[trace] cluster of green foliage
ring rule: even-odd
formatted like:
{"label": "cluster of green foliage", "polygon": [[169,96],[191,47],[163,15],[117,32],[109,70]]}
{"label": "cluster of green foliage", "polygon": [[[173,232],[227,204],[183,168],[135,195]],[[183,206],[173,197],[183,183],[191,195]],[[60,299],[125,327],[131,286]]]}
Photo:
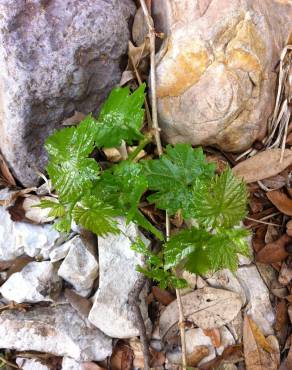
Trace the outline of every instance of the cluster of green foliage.
{"label": "cluster of green foliage", "polygon": [[[179,267],[194,273],[202,273],[223,268],[236,269],[238,264],[238,254],[248,255],[248,248],[245,241],[248,232],[238,226],[246,212],[247,194],[245,185],[233,175],[230,169],[225,170],[220,176],[215,174],[215,165],[207,162],[202,148],[193,148],[187,144],[168,145],[163,155],[157,159],[137,161],[132,157],[103,170],[94,158],[89,157],[95,148],[120,147],[122,143],[147,142],[141,131],[144,113],[143,107],[145,86],[143,85],[131,94],[128,88],[115,88],[101,109],[98,119],[88,116],[76,127],[65,128],[54,133],[45,143],[49,156],[48,173],[59,196],[58,202],[42,201],[41,207],[50,209],[50,214],[58,219],[56,226],[58,230],[69,232],[73,220],[78,224],[100,236],[120,232],[117,220],[117,216],[124,216],[128,222],[132,222],[149,231],[162,242],[162,251],[156,255],[139,239],[133,245],[133,249],[147,256],[146,267],[139,267],[140,271],[159,283],[161,287],[171,286],[180,288],[185,286],[185,281],[176,277],[173,272]],[[193,225],[186,227],[165,241],[162,233],[147,220],[139,209],[139,203],[147,190],[147,202],[166,212],[171,216],[180,213],[186,225]]]}

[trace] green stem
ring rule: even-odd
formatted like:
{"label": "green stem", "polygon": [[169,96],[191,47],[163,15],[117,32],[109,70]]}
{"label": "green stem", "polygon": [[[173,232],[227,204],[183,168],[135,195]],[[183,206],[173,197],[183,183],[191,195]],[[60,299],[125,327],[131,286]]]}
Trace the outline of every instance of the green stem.
{"label": "green stem", "polygon": [[145,146],[151,142],[151,137],[149,136],[145,136],[145,138],[140,141],[139,144],[135,150],[128,155],[128,160],[130,161],[134,161],[134,160],[138,155],[144,148]]}

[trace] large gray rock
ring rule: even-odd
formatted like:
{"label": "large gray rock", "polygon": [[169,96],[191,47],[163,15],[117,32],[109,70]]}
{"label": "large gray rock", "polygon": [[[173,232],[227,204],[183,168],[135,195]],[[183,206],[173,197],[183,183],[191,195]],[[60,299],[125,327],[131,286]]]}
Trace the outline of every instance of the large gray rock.
{"label": "large gray rock", "polygon": [[163,135],[170,143],[187,142],[194,144],[217,145],[228,151],[240,151],[246,149],[258,138],[262,138],[266,131],[267,119],[272,112],[275,95],[276,65],[279,60],[281,50],[285,45],[291,28],[292,12],[292,1],[264,0],[157,0],[153,2],[157,30],[166,34],[162,48],[157,58],[157,82],[158,112]]}
{"label": "large gray rock", "polygon": [[53,354],[59,356],[67,356],[79,361],[98,361],[103,360],[112,353],[112,340],[96,328],[89,327],[87,322],[81,318],[71,306],[65,304],[54,307],[36,307],[32,310],[27,312],[11,311],[6,311],[0,314],[0,348],[14,349],[20,351],[38,351]]}
{"label": "large gray rock", "polygon": [[[145,243],[150,244],[139,232],[133,223],[126,225],[125,220],[120,218],[119,227],[123,233],[116,235],[111,234],[107,237],[98,239],[99,253],[99,265],[100,269],[99,286],[94,298],[94,303],[89,315],[89,321],[109,336],[116,338],[128,338],[140,335],[139,331],[135,322],[132,308],[128,302],[128,297],[134,286],[140,274],[136,270],[136,266],[144,264],[142,255],[132,250],[131,246],[138,236],[142,237]],[[147,314],[146,293],[144,288],[140,294],[141,304],[141,312],[147,324]]]}
{"label": "large gray rock", "polygon": [[73,114],[75,110],[87,113],[97,110],[115,84],[119,81],[121,73],[120,64],[122,57],[126,53],[129,36],[128,23],[129,18],[134,12],[135,8],[133,0],[31,0],[0,0],[0,148],[17,178],[25,185],[35,184],[37,178],[35,170],[42,170],[47,159],[43,147],[44,140],[61,122],[65,118]]}

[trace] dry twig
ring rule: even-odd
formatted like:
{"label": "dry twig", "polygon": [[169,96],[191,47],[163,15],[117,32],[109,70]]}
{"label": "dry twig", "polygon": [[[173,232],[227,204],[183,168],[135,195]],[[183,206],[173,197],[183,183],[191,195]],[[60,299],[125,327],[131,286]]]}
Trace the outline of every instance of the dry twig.
{"label": "dry twig", "polygon": [[[150,15],[146,4],[144,0],[140,0],[141,5],[145,18],[148,28],[148,35],[150,43],[150,71],[151,93],[152,115],[152,119],[153,125],[154,135],[159,156],[163,155],[163,152],[160,135],[160,129],[158,124],[157,105],[156,85],[155,66],[155,31],[154,27],[153,20]],[[182,304],[181,299],[180,291],[176,289],[177,300],[179,312],[179,323],[181,339],[182,353],[182,363],[183,369],[187,367],[186,353],[185,332],[185,323]],[[168,239],[170,235],[170,226],[169,217],[166,211],[166,238]]]}
{"label": "dry twig", "polygon": [[140,301],[139,297],[142,290],[145,285],[147,280],[146,276],[140,274],[139,278],[136,282],[132,290],[129,295],[129,303],[133,308],[135,317],[135,321],[138,327],[139,332],[140,336],[140,341],[141,341],[144,360],[144,369],[148,370],[150,368],[149,363],[150,365],[150,354],[148,342],[147,337],[146,329],[143,317],[141,313],[140,306]]}

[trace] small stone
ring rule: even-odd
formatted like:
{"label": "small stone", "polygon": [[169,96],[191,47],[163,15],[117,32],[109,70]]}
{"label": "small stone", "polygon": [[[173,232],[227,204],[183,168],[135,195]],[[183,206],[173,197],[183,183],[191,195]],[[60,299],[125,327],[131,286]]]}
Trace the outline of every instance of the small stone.
{"label": "small stone", "polygon": [[16,357],[16,364],[23,370],[50,370],[50,367],[46,366],[48,365],[43,364],[39,361],[35,359],[25,358],[18,357],[17,359]]}
{"label": "small stone", "polygon": [[53,297],[58,293],[61,287],[61,281],[59,279],[52,263],[48,261],[44,261],[42,262],[30,262],[23,268],[21,272],[17,272],[11,275],[5,283],[0,287],[0,292],[5,299],[19,303],[27,302],[30,303],[34,303],[44,301],[53,301]]}
{"label": "small stone", "polygon": [[71,239],[63,244],[55,248],[50,252],[49,257],[51,261],[52,262],[56,262],[65,258],[67,255],[72,245]]}
{"label": "small stone", "polygon": [[72,239],[68,242],[70,245],[70,249],[67,255],[61,265],[58,271],[58,275],[71,284],[79,295],[87,297],[90,293],[95,280],[98,275],[98,263],[96,258],[92,251],[88,247],[84,242],[82,238],[78,235]]}
{"label": "small stone", "polygon": [[73,359],[68,357],[64,357],[62,361],[62,370],[82,370],[84,369],[81,363]]}
{"label": "small stone", "polygon": [[273,327],[275,320],[275,314],[270,301],[269,295],[269,291],[267,287],[263,281],[255,265],[247,266],[248,267],[242,266],[237,270],[236,275],[244,290],[247,298],[248,302],[246,309],[247,314],[250,315],[259,327],[265,336],[270,335],[274,333]]}
{"label": "small stone", "polygon": [[5,208],[0,206],[0,260],[11,260],[21,255],[25,254],[31,257],[40,256],[46,259],[60,236],[59,232],[54,229],[51,225],[35,225],[23,222],[12,222],[9,212]]}
{"label": "small stone", "polygon": [[54,217],[49,216],[50,210],[50,208],[42,208],[38,207],[40,204],[42,199],[43,200],[56,201],[56,199],[52,197],[40,197],[33,195],[30,196],[25,198],[22,204],[22,207],[25,213],[25,218],[26,218],[36,224],[41,224],[50,222],[54,220]]}
{"label": "small stone", "polygon": [[78,361],[100,361],[111,355],[112,349],[112,340],[96,328],[89,326],[87,320],[82,319],[70,305],[64,304],[53,307],[34,307],[34,309],[26,312],[14,311],[6,311],[0,314],[0,348],[13,349],[19,351],[37,351],[52,354],[58,356],[70,357]]}
{"label": "small stone", "polygon": [[[141,236],[145,243],[149,244],[148,240],[144,238],[133,223],[126,225],[125,219],[119,219],[119,226],[123,233],[116,235],[110,235],[104,238],[98,238],[99,252],[100,276],[99,288],[95,296],[94,303],[89,315],[89,321],[109,336],[116,338],[127,338],[134,337],[139,335],[139,331],[134,322],[134,318],[132,309],[128,303],[128,297],[139,277],[139,273],[136,270],[136,266],[143,264],[143,257],[139,254],[131,249],[132,241],[137,239],[137,236]],[[145,320],[147,319],[146,290],[142,290],[140,297],[142,314]]]}

